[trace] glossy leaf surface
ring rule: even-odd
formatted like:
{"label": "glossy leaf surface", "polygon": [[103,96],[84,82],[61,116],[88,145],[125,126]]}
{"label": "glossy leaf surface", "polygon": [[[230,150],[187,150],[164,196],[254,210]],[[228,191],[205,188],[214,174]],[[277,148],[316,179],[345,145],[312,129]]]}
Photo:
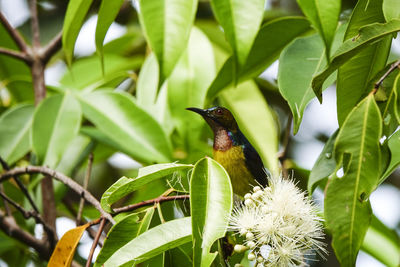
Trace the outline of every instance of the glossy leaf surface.
{"label": "glossy leaf surface", "polygon": [[81,122],[81,109],[78,101],[68,92],[67,93],[55,95],[44,100],[37,108],[34,114],[32,126],[31,137],[32,146],[40,164],[46,165],[54,169],[61,159],[70,142],[73,140],[78,133]]}
{"label": "glossy leaf surface", "polygon": [[120,266],[124,264],[129,264],[133,263],[137,264],[153,257],[163,252],[181,245],[190,242],[192,238],[191,233],[191,217],[184,217],[186,218],[176,219],[159,225],[145,232],[129,242],[117,251],[104,263],[104,267],[111,267]]}
{"label": "glossy leaf surface", "polygon": [[343,266],[351,266],[355,264],[357,254],[361,246],[371,218],[371,207],[368,198],[379,182],[380,174],[380,149],[379,140],[381,136],[382,128],[382,121],[379,110],[375,102],[373,95],[369,95],[351,112],[340,130],[336,139],[335,148],[335,158],[338,163],[337,168],[342,166],[344,174],[343,177],[334,176],[328,184],[326,189],[325,202],[325,217],[328,228],[332,231],[333,240],[332,243],[337,257]]}
{"label": "glossy leaf surface", "polygon": [[94,123],[99,130],[115,143],[126,148],[125,152],[138,161],[150,163],[155,162],[166,162],[170,161],[171,153],[170,143],[158,122],[153,119],[150,115],[139,107],[129,95],[122,93],[104,91],[82,95],[80,99],[85,117]]}
{"label": "glossy leaf surface", "polygon": [[194,266],[210,266],[217,254],[218,253],[210,251],[211,247],[216,240],[225,236],[225,234],[233,204],[233,192],[229,176],[225,169],[218,163],[210,158],[206,157],[195,164],[191,177],[190,188],[190,203],[192,219],[192,230],[194,248],[193,255],[193,262]]}
{"label": "glossy leaf surface", "polygon": [[21,105],[9,110],[1,115],[0,120],[0,156],[10,165],[11,165],[26,154],[30,149],[30,144],[29,135],[32,123],[32,117],[34,110],[34,105]]}
{"label": "glossy leaf surface", "polygon": [[162,81],[170,75],[181,55],[182,51],[186,48],[190,32],[195,16],[197,5],[197,0],[153,0],[155,1],[140,0],[139,3],[140,8],[139,17],[148,42],[156,56],[159,63],[160,72],[161,76],[160,80]]}

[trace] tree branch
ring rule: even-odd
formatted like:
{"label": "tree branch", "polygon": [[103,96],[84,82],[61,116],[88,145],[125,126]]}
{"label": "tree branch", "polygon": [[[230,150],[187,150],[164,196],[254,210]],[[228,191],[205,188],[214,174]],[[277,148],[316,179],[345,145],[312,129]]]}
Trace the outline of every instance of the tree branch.
{"label": "tree branch", "polygon": [[46,243],[42,241],[37,239],[29,233],[20,228],[16,223],[13,217],[6,217],[2,211],[0,211],[0,228],[9,236],[18,240],[24,244],[33,248],[39,253],[40,257],[47,260],[50,258],[52,251],[47,245]]}
{"label": "tree branch", "polygon": [[43,63],[43,64],[47,64],[48,62],[55,53],[57,53],[62,46],[62,32],[59,32],[43,49],[43,51],[41,55],[41,59]]}
{"label": "tree branch", "polygon": [[291,113],[289,113],[286,126],[284,135],[282,143],[283,150],[279,153],[278,157],[280,161],[282,169],[282,173],[283,177],[287,178],[288,176],[288,171],[285,166],[285,161],[287,157],[288,148],[290,143],[290,136],[292,123],[293,117]]}
{"label": "tree branch", "polygon": [[31,64],[32,62],[31,58],[26,54],[23,52],[16,51],[14,50],[1,47],[0,48],[0,54],[2,54],[13,57],[17,59],[19,59],[23,61],[27,64]]}
{"label": "tree branch", "polygon": [[87,201],[95,207],[101,214],[104,217],[113,224],[115,224],[115,222],[111,215],[103,210],[98,200],[89,192],[71,178],[61,173],[47,167],[41,166],[27,166],[25,167],[18,167],[4,173],[0,175],[0,183],[16,175],[28,173],[40,173],[44,175],[47,175],[63,183],[80,195]]}
{"label": "tree branch", "polygon": [[[13,177],[15,181],[21,190],[28,200],[31,206],[36,213],[39,213],[39,209],[37,207],[35,203],[31,197],[27,189],[23,183],[21,181],[17,175]],[[9,171],[10,169],[9,165],[0,157],[0,163],[2,166],[4,170]]]}
{"label": "tree branch", "polygon": [[2,13],[1,11],[0,13],[0,20],[3,25],[12,38],[15,42],[21,51],[26,52],[28,51],[28,47],[26,43],[22,37],[16,29],[12,27],[8,21]]}
{"label": "tree branch", "polygon": [[4,192],[4,188],[3,184],[0,184],[0,195],[2,196],[3,200],[3,204],[6,212],[6,216],[12,216],[11,210],[8,204],[7,199],[2,195],[6,196]]}
{"label": "tree branch", "polygon": [[399,59],[390,66],[390,67],[383,75],[378,81],[378,82],[375,83],[374,88],[374,92],[376,92],[379,88],[383,82],[394,70],[400,66],[400,59]]}
{"label": "tree branch", "polygon": [[33,38],[32,43],[34,48],[36,49],[40,47],[40,36],[39,25],[37,9],[37,0],[30,0],[30,4],[31,22],[32,36]]}
{"label": "tree branch", "polygon": [[118,208],[112,209],[114,210],[114,214],[118,214],[120,213],[134,210],[144,206],[152,205],[160,203],[174,200],[185,199],[189,199],[190,197],[190,195],[178,195],[174,196],[162,196],[149,200],[144,201],[126,206]]}
{"label": "tree branch", "polygon": [[105,218],[101,218],[100,225],[98,231],[92,244],[92,245],[88,258],[86,265],[86,267],[90,267],[92,260],[95,249],[99,241],[101,235],[103,231],[105,224],[106,221]]}
{"label": "tree branch", "polygon": [[2,192],[0,190],[0,194],[4,200],[5,200],[13,206],[23,215],[25,219],[34,218],[35,222],[42,225],[44,230],[47,234],[49,238],[50,247],[52,250],[55,246],[58,238],[56,234],[52,228],[44,222],[44,221],[37,212],[33,211],[28,211],[26,210],[20,205],[11,199]]}
{"label": "tree branch", "polygon": [[[88,164],[84,180],[83,187],[86,191],[88,185],[91,174],[93,159],[93,153],[90,153],[89,155]],[[76,219],[76,224],[80,226],[82,214],[84,206],[85,200],[83,197],[81,197],[79,205],[79,207]]]}

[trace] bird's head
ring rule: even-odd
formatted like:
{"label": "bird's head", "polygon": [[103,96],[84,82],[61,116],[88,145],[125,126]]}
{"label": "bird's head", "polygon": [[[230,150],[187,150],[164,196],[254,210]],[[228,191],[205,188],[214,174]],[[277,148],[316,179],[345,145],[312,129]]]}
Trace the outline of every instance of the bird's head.
{"label": "bird's head", "polygon": [[208,109],[190,108],[186,109],[197,113],[201,115],[210,126],[214,132],[222,128],[226,130],[234,133],[238,131],[238,126],[232,114],[228,109],[221,107],[216,106],[218,107],[213,107]]}

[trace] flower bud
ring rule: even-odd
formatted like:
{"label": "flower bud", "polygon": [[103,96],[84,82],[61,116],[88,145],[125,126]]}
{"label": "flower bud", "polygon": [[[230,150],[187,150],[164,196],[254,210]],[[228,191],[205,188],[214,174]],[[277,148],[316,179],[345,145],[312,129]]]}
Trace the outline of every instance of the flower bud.
{"label": "flower bud", "polygon": [[248,260],[252,261],[256,259],[256,257],[254,253],[250,252],[248,255]]}
{"label": "flower bud", "polygon": [[247,249],[248,251],[248,247],[244,246],[245,245],[236,244],[234,247],[234,251],[237,253],[242,253],[246,251]]}
{"label": "flower bud", "polygon": [[261,187],[260,186],[256,186],[253,188],[253,192],[256,192],[261,190]]}
{"label": "flower bud", "polygon": [[248,240],[252,240],[254,238],[254,234],[251,232],[247,232],[246,235],[246,239]]}
{"label": "flower bud", "polygon": [[247,246],[251,249],[253,249],[256,245],[254,241],[249,241],[248,243],[247,241]]}

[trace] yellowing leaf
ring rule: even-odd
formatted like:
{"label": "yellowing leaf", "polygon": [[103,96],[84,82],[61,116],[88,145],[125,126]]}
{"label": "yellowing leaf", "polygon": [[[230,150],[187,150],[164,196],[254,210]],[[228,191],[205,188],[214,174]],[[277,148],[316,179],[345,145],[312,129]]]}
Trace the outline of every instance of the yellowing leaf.
{"label": "yellowing leaf", "polygon": [[74,228],[66,232],[58,242],[48,263],[48,267],[53,267],[70,266],[74,257],[75,250],[83,233],[91,224],[87,222],[87,224]]}

